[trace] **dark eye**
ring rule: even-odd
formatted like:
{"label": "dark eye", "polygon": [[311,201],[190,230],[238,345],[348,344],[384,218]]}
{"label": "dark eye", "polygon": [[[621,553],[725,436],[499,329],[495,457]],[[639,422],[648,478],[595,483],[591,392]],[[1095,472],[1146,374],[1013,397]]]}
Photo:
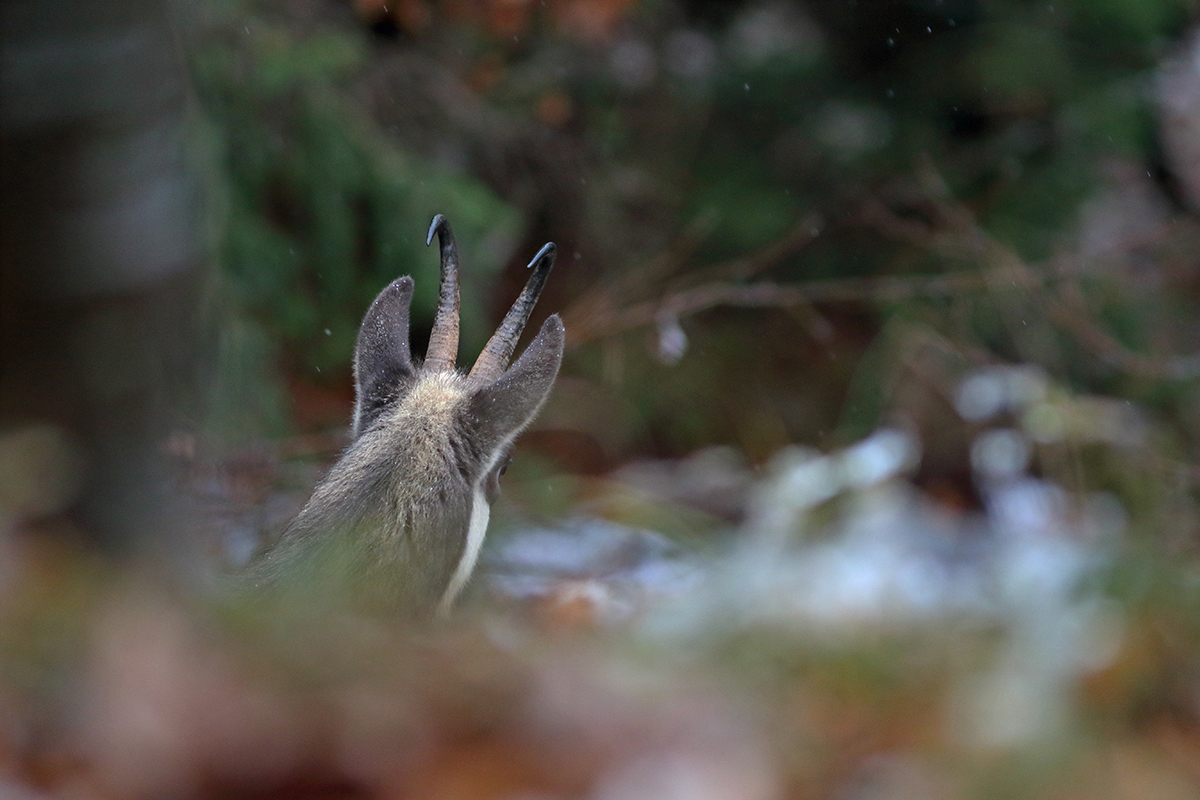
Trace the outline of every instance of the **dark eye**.
{"label": "dark eye", "polygon": [[499,482],[501,476],[504,475],[511,461],[511,457],[506,453],[499,462],[491,470],[486,479],[485,485],[487,497],[490,503],[498,497],[500,491]]}

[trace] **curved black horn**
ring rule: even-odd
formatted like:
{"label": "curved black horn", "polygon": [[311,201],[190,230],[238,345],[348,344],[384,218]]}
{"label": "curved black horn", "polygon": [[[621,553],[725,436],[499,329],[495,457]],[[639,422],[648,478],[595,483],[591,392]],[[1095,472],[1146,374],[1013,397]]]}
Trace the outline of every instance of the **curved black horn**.
{"label": "curved black horn", "polygon": [[554,243],[546,243],[526,268],[534,269],[521,293],[473,366],[469,378],[478,383],[487,383],[504,374],[523,330],[542,291],[556,258],[557,248]]}
{"label": "curved black horn", "polygon": [[455,369],[459,340],[460,302],[458,280],[458,256],[456,244],[450,227],[443,215],[437,214],[432,220],[427,237],[427,246],[431,243],[435,233],[439,236],[441,275],[438,306],[427,349],[425,368],[438,371]]}

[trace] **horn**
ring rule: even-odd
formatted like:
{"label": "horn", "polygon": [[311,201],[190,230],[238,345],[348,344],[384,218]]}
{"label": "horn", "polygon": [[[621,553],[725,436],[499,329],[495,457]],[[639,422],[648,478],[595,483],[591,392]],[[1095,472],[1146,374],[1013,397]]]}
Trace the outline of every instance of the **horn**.
{"label": "horn", "polygon": [[427,247],[432,241],[434,234],[439,234],[441,277],[438,306],[430,337],[424,367],[436,371],[454,370],[456,364],[459,336],[460,303],[457,271],[459,259],[455,242],[450,226],[442,214],[438,214],[432,220],[427,237]]}
{"label": "horn", "polygon": [[556,257],[557,249],[555,243],[546,243],[526,268],[534,270],[521,293],[475,363],[469,376],[474,382],[482,384],[496,379],[506,370],[521,334],[543,289]]}

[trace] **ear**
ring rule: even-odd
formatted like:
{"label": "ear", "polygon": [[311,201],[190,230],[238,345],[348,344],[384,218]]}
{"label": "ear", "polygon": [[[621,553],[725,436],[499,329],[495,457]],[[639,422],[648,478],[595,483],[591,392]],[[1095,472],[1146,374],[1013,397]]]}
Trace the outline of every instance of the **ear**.
{"label": "ear", "polygon": [[558,315],[552,315],[546,320],[538,334],[521,356],[510,368],[494,381],[480,389],[471,397],[469,412],[481,452],[491,454],[514,438],[530,423],[548,396],[561,366],[566,331]]}
{"label": "ear", "polygon": [[399,396],[402,386],[414,374],[409,343],[409,312],[413,291],[413,279],[406,276],[394,281],[379,294],[366,313],[358,334],[354,360],[356,399],[352,437],[357,438],[372,425],[386,407]]}

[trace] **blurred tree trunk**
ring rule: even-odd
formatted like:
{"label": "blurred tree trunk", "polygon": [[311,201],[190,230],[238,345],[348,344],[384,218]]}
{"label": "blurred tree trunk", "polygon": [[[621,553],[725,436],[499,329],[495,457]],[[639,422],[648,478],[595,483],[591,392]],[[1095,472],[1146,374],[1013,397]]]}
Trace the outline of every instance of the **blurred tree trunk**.
{"label": "blurred tree trunk", "polygon": [[191,381],[195,313],[201,277],[198,190],[184,158],[186,94],[185,69],[174,40],[168,4],[162,0],[12,0],[0,6],[0,318],[0,470],[8,487],[0,496],[0,530],[69,532],[120,555],[170,540],[164,505],[163,447],[172,409]]}

